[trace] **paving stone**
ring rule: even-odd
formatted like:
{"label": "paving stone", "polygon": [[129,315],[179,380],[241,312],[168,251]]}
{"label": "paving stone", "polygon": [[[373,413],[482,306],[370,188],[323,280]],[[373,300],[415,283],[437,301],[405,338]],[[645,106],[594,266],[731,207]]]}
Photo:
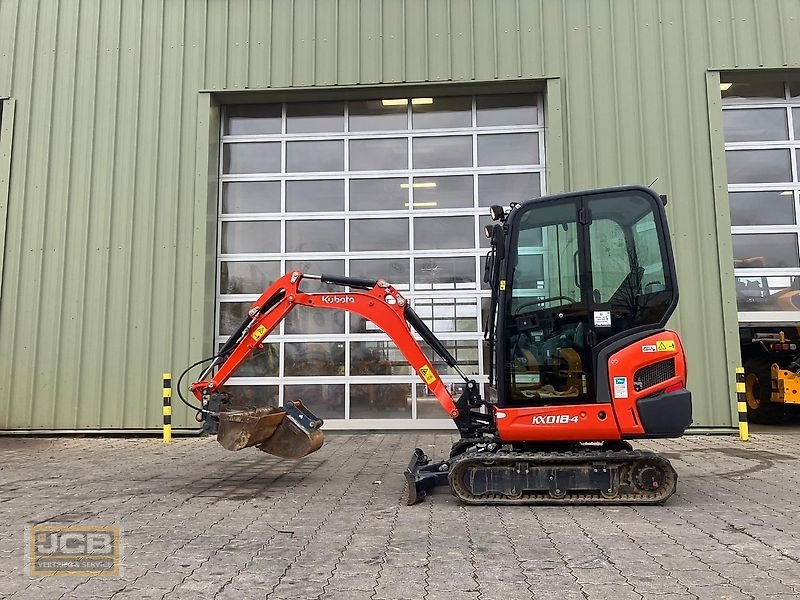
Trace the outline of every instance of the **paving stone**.
{"label": "paving stone", "polygon": [[373,592],[360,591],[354,590],[332,590],[328,589],[322,597],[325,600],[372,600],[373,596]]}
{"label": "paving stone", "polygon": [[754,600],[754,598],[761,600],[767,596],[761,595],[755,597],[743,592],[734,586],[725,585],[723,586],[690,586],[688,590],[700,600]]}
{"label": "paving stone", "polygon": [[582,585],[582,591],[589,600],[642,600],[643,595],[635,591],[632,587],[626,586],[603,584],[595,585]]}
{"label": "paving stone", "polygon": [[432,590],[428,590],[427,594],[424,597],[425,600],[481,600],[481,597],[477,591],[459,591],[457,595],[450,592]]}
{"label": "paving stone", "polygon": [[626,581],[624,577],[617,571],[611,568],[596,568],[592,569],[571,569],[572,574],[580,584],[609,584],[624,585]]}
{"label": "paving stone", "polygon": [[[406,599],[491,600],[518,598],[577,600],[642,598],[655,600],[773,598],[777,600],[800,597],[800,524],[793,513],[800,487],[795,465],[800,458],[800,437],[757,434],[746,445],[726,436],[688,436],[680,440],[647,440],[636,446],[668,454],[680,475],[679,493],[660,507],[464,507],[445,490],[438,490],[418,506],[402,506],[403,472],[412,447],[423,447],[434,460],[447,455],[451,433],[417,432],[391,434],[329,434],[321,451],[300,461],[286,462],[255,451],[225,452],[211,439],[178,439],[168,446],[155,439],[18,438],[0,438],[0,481],[30,481],[25,494],[10,494],[0,505],[5,526],[0,533],[0,596],[15,598],[162,598],[242,598],[352,600]],[[122,575],[117,579],[27,578],[25,526],[64,515],[68,522],[123,526]],[[745,470],[755,464],[745,453],[771,452],[787,457],[749,479],[729,480],[719,474]],[[54,458],[30,464],[31,453]],[[295,533],[278,534],[272,527]]]}

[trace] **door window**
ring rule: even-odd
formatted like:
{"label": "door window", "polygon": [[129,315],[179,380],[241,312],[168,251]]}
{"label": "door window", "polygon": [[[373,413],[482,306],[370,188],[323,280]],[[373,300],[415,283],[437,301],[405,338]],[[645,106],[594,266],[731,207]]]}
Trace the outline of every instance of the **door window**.
{"label": "door window", "polygon": [[588,199],[590,261],[592,282],[592,323],[595,327],[598,343],[614,335],[635,328],[659,323],[663,320],[673,301],[672,287],[669,283],[670,271],[666,269],[661,236],[655,220],[653,199],[643,194],[626,192],[622,194],[600,196]]}
{"label": "door window", "polygon": [[508,344],[505,363],[510,384],[510,401],[521,405],[570,403],[589,400],[591,357],[586,341],[587,305],[582,292],[580,239],[581,229],[577,221],[577,203],[573,202],[533,206],[520,216],[518,235],[512,242],[510,312],[510,318],[506,319]]}

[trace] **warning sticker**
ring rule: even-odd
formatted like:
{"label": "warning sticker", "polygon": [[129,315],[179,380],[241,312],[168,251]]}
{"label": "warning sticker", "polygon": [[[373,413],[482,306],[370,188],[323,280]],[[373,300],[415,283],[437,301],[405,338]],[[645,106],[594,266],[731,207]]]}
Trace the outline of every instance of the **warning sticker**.
{"label": "warning sticker", "polygon": [[611,311],[596,311],[593,313],[594,319],[594,323],[595,327],[611,327]]}
{"label": "warning sticker", "polygon": [[614,395],[614,398],[618,398],[623,399],[628,397],[627,377],[614,377],[614,387],[613,391]]}
{"label": "warning sticker", "polygon": [[658,352],[663,352],[676,351],[676,345],[675,341],[669,340],[664,341],[656,341],[656,348]]}
{"label": "warning sticker", "polygon": [[651,345],[642,345],[641,349],[643,353],[654,353],[658,350],[655,344]]}
{"label": "warning sticker", "polygon": [[428,385],[432,383],[437,379],[430,367],[426,365],[420,368],[419,373]]}
{"label": "warning sticker", "polygon": [[500,291],[505,291],[506,289],[506,280],[501,280],[499,283],[499,287]]}
{"label": "warning sticker", "polygon": [[259,325],[251,335],[252,339],[257,342],[264,337],[268,329],[263,325]]}

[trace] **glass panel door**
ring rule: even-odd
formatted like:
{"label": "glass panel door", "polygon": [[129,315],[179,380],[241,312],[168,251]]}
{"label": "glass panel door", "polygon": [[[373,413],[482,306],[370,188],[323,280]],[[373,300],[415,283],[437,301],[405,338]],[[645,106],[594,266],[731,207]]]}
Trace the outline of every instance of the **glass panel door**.
{"label": "glass panel door", "polygon": [[534,205],[520,216],[517,236],[512,242],[510,280],[511,291],[506,322],[506,374],[510,382],[510,404],[528,405],[570,403],[588,400],[591,389],[591,355],[587,342],[588,304],[581,275],[584,262],[581,239],[583,229],[578,223],[578,201],[574,200],[555,204]]}

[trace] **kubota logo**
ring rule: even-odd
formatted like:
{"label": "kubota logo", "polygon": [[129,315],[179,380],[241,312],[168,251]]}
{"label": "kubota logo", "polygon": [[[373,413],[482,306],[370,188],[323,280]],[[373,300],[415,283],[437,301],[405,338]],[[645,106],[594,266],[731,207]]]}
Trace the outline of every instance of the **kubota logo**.
{"label": "kubota logo", "polygon": [[558,415],[535,416],[533,419],[532,424],[537,425],[546,425],[559,424],[578,423],[578,416],[571,416],[567,414],[562,414]]}
{"label": "kubota logo", "polygon": [[355,303],[355,299],[350,296],[338,296],[326,295],[321,297],[322,303],[333,304]]}

